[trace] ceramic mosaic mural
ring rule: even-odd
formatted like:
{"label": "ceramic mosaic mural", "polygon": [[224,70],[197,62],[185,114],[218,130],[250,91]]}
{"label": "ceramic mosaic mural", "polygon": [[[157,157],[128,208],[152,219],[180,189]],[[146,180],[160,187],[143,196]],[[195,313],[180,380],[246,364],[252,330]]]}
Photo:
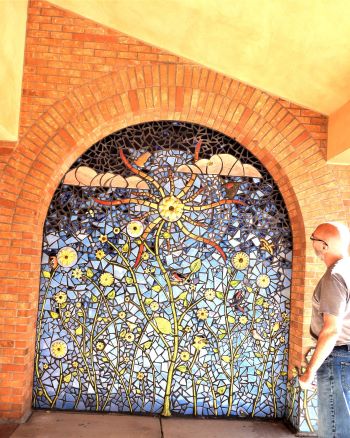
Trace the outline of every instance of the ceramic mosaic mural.
{"label": "ceramic mosaic mural", "polygon": [[[317,410],[318,406],[317,393],[317,389],[313,389],[301,390],[298,378],[299,373],[299,369],[293,369],[293,378],[288,381],[287,386],[287,403],[286,420],[299,432],[313,435],[317,432],[318,426],[318,414]],[[305,355],[305,362],[308,363],[312,356],[313,348]],[[300,371],[301,373],[305,372],[305,368],[303,366]],[[314,383],[317,383],[316,378]]]}
{"label": "ceramic mosaic mural", "polygon": [[74,163],[55,193],[45,222],[34,376],[33,406],[37,408],[143,413],[218,416],[283,417],[286,409],[288,347],[292,245],[289,221],[285,205],[273,180],[256,158],[234,140],[202,126],[179,122],[161,121],[132,126],[108,136],[94,145]]}

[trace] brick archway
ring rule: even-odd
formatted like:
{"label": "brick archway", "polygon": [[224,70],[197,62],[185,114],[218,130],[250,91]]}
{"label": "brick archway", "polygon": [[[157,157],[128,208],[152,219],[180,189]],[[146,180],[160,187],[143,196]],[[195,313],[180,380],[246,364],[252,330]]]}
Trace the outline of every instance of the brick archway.
{"label": "brick archway", "polygon": [[[314,225],[313,211],[319,211],[319,197],[315,196],[315,185],[321,174],[327,189],[327,196],[337,193],[337,185],[332,173],[326,169],[321,149],[305,125],[280,101],[260,91],[200,68],[169,65],[154,65],[150,76],[144,68],[130,67],[100,78],[88,84],[79,87],[57,102],[26,132],[9,159],[1,177],[2,195],[0,201],[5,211],[2,223],[3,238],[2,243],[4,291],[4,300],[13,311],[14,318],[9,317],[6,339],[8,350],[4,353],[10,360],[2,370],[7,375],[9,388],[13,388],[9,403],[4,403],[4,417],[19,419],[30,411],[37,302],[43,225],[52,196],[62,177],[74,161],[95,142],[112,132],[136,123],[162,119],[187,121],[204,125],[235,138],[261,161],[278,185],[287,207],[291,221],[294,244],[292,291],[292,314],[291,329],[293,333],[290,348],[291,364],[300,364],[302,349],[304,292],[313,283],[312,274],[307,277],[305,273],[306,247],[304,231]],[[335,198],[330,215],[335,211],[345,216],[341,200]]]}

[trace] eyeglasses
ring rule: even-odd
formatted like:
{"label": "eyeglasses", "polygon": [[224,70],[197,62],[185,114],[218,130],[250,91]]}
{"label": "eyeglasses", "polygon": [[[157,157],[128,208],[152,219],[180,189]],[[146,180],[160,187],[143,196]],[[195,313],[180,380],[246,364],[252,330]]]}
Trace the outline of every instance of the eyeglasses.
{"label": "eyeglasses", "polygon": [[312,241],[318,241],[323,243],[328,247],[327,241],[326,243],[324,240],[316,238],[312,235],[310,237],[311,242]]}

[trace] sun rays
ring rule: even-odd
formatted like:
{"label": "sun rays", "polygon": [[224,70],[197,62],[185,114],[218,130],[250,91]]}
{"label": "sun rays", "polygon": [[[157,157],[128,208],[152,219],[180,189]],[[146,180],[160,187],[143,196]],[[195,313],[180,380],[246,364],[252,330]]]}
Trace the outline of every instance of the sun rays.
{"label": "sun rays", "polygon": [[[244,202],[236,199],[222,199],[203,205],[198,205],[202,194],[209,188],[205,185],[198,188],[194,185],[199,174],[216,175],[221,173],[216,166],[211,173],[201,171],[199,166],[195,172],[187,172],[196,165],[180,166],[175,172],[170,167],[166,169],[168,184],[163,184],[154,177],[137,168],[125,155],[121,148],[119,152],[122,161],[129,170],[153,189],[153,193],[148,190],[135,192],[132,197],[109,201],[94,198],[95,202],[103,206],[136,205],[148,208],[140,220],[150,219],[149,223],[144,225],[144,230],[140,238],[139,250],[135,261],[134,268],[140,264],[146,241],[158,225],[162,227],[167,224],[169,231],[172,226],[177,226],[186,237],[213,247],[226,262],[226,254],[218,244],[193,231],[197,228],[207,229],[208,225],[204,222],[198,220],[198,212],[234,204],[244,206]],[[181,176],[184,181],[184,186],[176,196],[175,193],[175,177],[174,173]],[[197,141],[193,157],[195,164],[199,159],[201,142]],[[238,159],[231,163],[234,157],[230,156],[230,171],[225,170],[225,175],[232,173],[232,169],[237,167]],[[185,181],[186,173],[191,174]],[[220,156],[214,156],[220,162]],[[221,165],[221,170],[226,166]],[[189,224],[194,229],[189,229]],[[258,177],[257,172],[253,176]],[[243,165],[239,164],[243,170]]]}

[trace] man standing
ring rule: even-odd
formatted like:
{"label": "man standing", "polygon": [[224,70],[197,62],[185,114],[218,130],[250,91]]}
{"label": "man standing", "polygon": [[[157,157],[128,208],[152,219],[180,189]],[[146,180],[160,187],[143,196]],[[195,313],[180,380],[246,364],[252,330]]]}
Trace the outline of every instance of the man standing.
{"label": "man standing", "polygon": [[318,438],[350,438],[350,259],[349,255],[350,233],[347,227],[340,223],[332,222],[322,224],[317,227],[311,236],[315,253],[326,265],[327,269],[316,287],[312,301],[312,316],[310,333],[317,341],[315,350],[304,374],[298,378],[302,389],[310,388],[317,372],[318,404]]}

